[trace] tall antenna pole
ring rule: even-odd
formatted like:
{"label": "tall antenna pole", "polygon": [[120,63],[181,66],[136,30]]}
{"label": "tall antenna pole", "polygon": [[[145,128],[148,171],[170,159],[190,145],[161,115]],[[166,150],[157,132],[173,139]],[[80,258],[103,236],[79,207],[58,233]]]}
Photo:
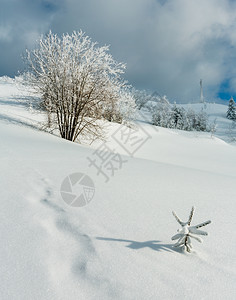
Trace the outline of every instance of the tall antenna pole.
{"label": "tall antenna pole", "polygon": [[202,79],[200,79],[200,102],[203,103],[204,103],[203,90],[202,83]]}

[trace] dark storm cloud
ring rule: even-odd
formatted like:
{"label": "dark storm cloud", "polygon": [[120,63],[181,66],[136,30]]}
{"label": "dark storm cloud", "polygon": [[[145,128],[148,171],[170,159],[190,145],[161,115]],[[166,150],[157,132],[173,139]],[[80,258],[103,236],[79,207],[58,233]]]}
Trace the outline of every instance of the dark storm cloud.
{"label": "dark storm cloud", "polygon": [[40,34],[48,30],[52,21],[54,14],[58,11],[59,7],[56,3],[60,1],[20,0],[1,0],[0,3],[0,75],[8,74],[11,75],[15,75],[22,66],[21,60],[21,56],[25,50],[25,48],[33,45]]}
{"label": "dark storm cloud", "polygon": [[127,63],[126,77],[130,83],[139,88],[144,88],[152,91],[156,90],[172,99],[186,101],[196,100],[199,96],[199,79],[203,79],[205,96],[211,99],[216,98],[222,83],[227,82],[228,92],[236,93],[235,77],[236,45],[235,2],[226,0],[137,0],[94,0],[30,1],[3,0],[1,6],[5,10],[3,21],[1,16],[0,34],[1,74],[14,72],[19,64],[19,54],[24,51],[25,46],[31,46],[38,35],[51,29],[55,32],[62,33],[82,29],[94,40],[98,41],[99,45],[110,44],[110,51],[116,59]]}

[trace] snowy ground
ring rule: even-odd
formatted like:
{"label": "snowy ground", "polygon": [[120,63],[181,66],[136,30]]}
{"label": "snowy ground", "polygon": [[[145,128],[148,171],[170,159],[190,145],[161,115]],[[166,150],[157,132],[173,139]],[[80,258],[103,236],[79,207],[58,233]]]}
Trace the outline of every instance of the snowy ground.
{"label": "snowy ground", "polygon": [[[98,175],[95,167],[89,167],[88,158],[96,157],[94,153],[98,143],[91,147],[74,144],[36,129],[38,122],[43,122],[43,116],[28,108],[22,98],[25,92],[16,88],[15,83],[0,81],[0,157],[1,161],[0,188],[1,205],[0,216],[1,220],[0,233],[1,238],[0,257],[0,283],[1,299],[150,299],[236,299],[236,293],[235,214],[236,184],[236,147],[216,137],[212,138],[209,133],[193,133],[154,127],[143,122],[138,122],[140,138],[146,138],[145,142],[136,150],[121,138],[120,125],[112,124],[109,129],[109,138],[105,146],[122,154],[123,164],[107,182],[102,174]],[[193,224],[211,219],[213,223],[205,227],[210,236],[204,237],[204,244],[194,243],[194,252],[190,254],[182,253],[173,248],[171,238],[176,232],[178,225],[171,213],[174,209],[181,218],[187,218],[192,205],[196,206]],[[69,206],[61,199],[60,186],[65,177],[76,172],[81,172],[90,176],[95,183],[95,196],[87,206],[75,208]],[[223,117],[224,107],[217,105],[209,105],[212,117],[217,114],[221,119],[220,125],[228,122]],[[227,136],[220,126],[225,141]],[[133,156],[128,155],[135,152]]]}

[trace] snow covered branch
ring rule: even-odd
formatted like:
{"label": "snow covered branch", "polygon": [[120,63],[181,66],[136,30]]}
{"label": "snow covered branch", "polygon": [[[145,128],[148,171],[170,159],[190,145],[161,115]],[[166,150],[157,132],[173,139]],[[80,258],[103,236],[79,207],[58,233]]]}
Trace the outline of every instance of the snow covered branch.
{"label": "snow covered branch", "polygon": [[205,226],[211,223],[210,219],[207,221],[194,226],[190,226],[194,213],[195,209],[196,208],[192,207],[188,221],[186,222],[181,221],[174,211],[173,214],[177,221],[182,227],[182,229],[178,230],[178,234],[174,235],[171,240],[178,240],[176,244],[174,244],[174,247],[176,247],[184,249],[188,252],[191,252],[192,245],[191,241],[191,237],[192,238],[196,240],[201,243],[202,243],[202,239],[195,235],[209,235],[204,231],[198,230],[198,228]]}

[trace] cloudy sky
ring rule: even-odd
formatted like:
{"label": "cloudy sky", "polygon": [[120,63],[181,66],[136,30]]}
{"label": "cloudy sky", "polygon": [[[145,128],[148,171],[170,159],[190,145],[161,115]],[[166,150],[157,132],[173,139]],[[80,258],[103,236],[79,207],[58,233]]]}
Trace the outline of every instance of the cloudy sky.
{"label": "cloudy sky", "polygon": [[59,34],[81,29],[101,46],[105,44],[110,45],[110,50],[116,60],[127,63],[126,79],[136,88],[159,92],[166,95],[170,100],[180,102],[188,102],[197,101],[200,96],[199,80],[203,78],[204,95],[207,100],[228,99],[231,95],[236,97],[236,1],[232,0],[0,0],[0,75],[15,76],[18,70],[22,70],[21,54],[28,48],[33,47],[37,38],[41,34],[47,33],[49,29]]}

